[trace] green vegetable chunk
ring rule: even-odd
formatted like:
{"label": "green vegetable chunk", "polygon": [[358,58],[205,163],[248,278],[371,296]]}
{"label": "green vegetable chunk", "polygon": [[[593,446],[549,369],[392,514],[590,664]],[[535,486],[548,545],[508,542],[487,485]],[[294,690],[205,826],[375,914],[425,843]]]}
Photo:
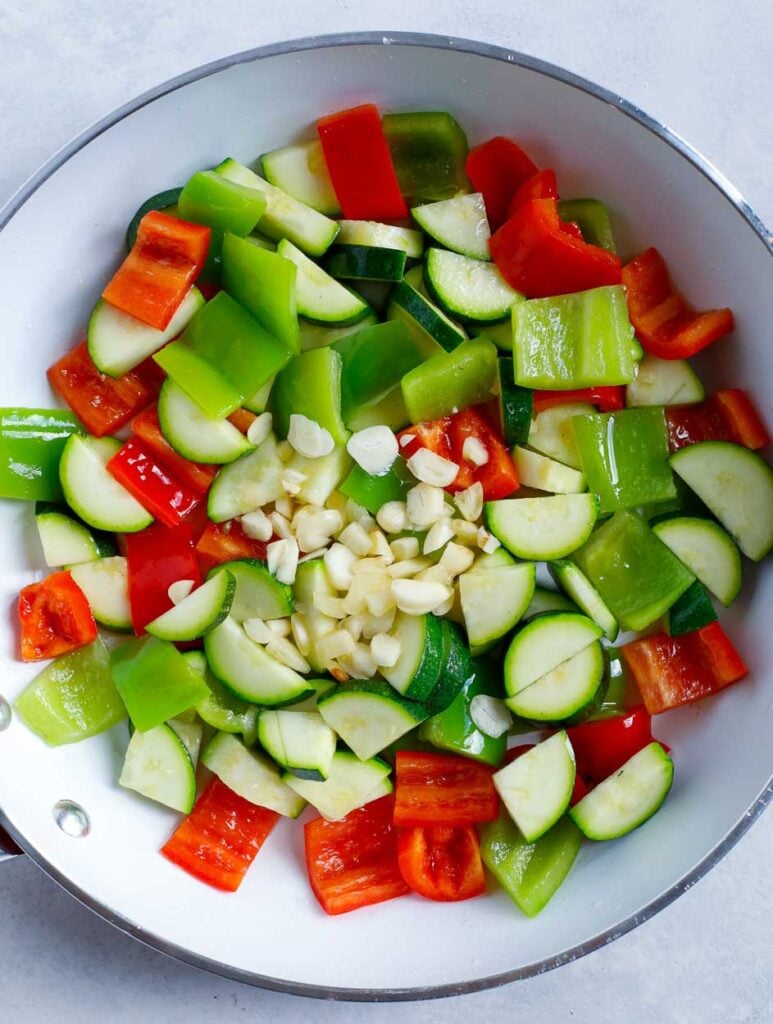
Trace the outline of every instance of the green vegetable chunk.
{"label": "green vegetable chunk", "polygon": [[616,253],[616,249],[608,209],[602,202],[596,199],[584,198],[569,200],[560,200],[558,204],[559,215],[563,221],[577,224],[586,242],[603,248],[612,253]]}
{"label": "green vegetable chunk", "polygon": [[185,185],[178,199],[179,214],[183,219],[242,236],[249,234],[256,226],[266,207],[266,197],[258,191],[230,181],[213,171],[202,171],[194,174]]}
{"label": "green vegetable chunk", "polygon": [[305,352],[294,358],[287,367],[278,374],[272,390],[272,403],[275,429],[279,437],[287,437],[291,413],[304,415],[329,431],[336,444],[344,444],[348,436],[341,414],[341,380],[343,361],[340,353],[329,347]]}
{"label": "green vegetable chunk", "polygon": [[497,370],[497,350],[494,344],[482,337],[464,342],[451,352],[437,354],[407,373],[402,379],[402,392],[411,421],[415,423],[447,416],[453,412],[484,401],[491,396]]}
{"label": "green vegetable chunk", "polygon": [[342,412],[344,421],[348,423],[382,400],[398,384],[406,373],[423,362],[425,356],[413,337],[401,321],[392,321],[364,328],[334,342],[332,347],[342,356]]}
{"label": "green vegetable chunk", "polygon": [[402,194],[415,200],[428,201],[448,199],[460,192],[470,191],[464,168],[468,148],[466,136],[456,120],[447,112],[412,112],[385,115],[382,122]]}
{"label": "green vegetable chunk", "polygon": [[700,581],[696,580],[672,606],[668,615],[668,631],[673,636],[693,632],[717,620],[717,615],[707,590]]}
{"label": "green vegetable chunk", "polygon": [[475,670],[453,701],[446,709],[424,722],[419,729],[419,738],[438,748],[463,755],[481,763],[498,766],[503,760],[507,744],[506,735],[496,738],[484,734],[475,724],[470,714],[470,704],[475,696],[483,694],[490,696],[504,697],[500,674],[485,662],[476,659],[473,663]]}
{"label": "green vegetable chunk", "polygon": [[[289,352],[297,353],[300,349],[300,334],[296,306],[296,267],[290,260],[251,241],[228,233],[223,240],[222,256],[223,266],[223,285],[226,291],[254,317],[269,336],[269,347],[276,349],[278,341]],[[262,197],[263,193],[245,187],[245,190]],[[266,375],[250,395],[267,380]],[[227,180],[215,174],[222,182]],[[284,362],[278,362],[278,370]]]}
{"label": "green vegetable chunk", "polygon": [[60,657],[44,668],[17,698],[14,705],[16,712],[29,728],[52,746],[80,741],[104,731],[126,717],[126,710],[113,681],[108,652],[102,640],[98,639],[90,645]]}
{"label": "green vegetable chunk", "polygon": [[387,502],[404,500],[409,489],[416,483],[402,458],[398,458],[388,472],[380,476],[370,475],[358,465],[354,465],[339,489],[341,493],[374,515]]}
{"label": "green vegetable chunk", "polygon": [[0,410],[0,497],[29,500],[60,501],[62,496],[59,474],[59,463],[65,443],[71,434],[85,432],[74,414],[60,410],[5,408]]}

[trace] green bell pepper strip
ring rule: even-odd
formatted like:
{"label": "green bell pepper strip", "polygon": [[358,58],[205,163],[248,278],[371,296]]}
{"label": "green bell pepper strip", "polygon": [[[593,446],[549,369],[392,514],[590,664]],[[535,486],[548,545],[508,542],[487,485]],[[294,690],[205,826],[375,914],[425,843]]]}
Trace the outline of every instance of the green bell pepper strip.
{"label": "green bell pepper strip", "polygon": [[672,637],[694,632],[717,620],[717,615],[708,592],[702,583],[697,579],[677,600],[668,611],[668,632]]}
{"label": "green bell pepper strip", "polygon": [[431,201],[448,199],[460,192],[468,192],[470,188],[464,168],[468,150],[467,138],[458,123],[449,113],[432,111],[391,114],[384,115],[382,123],[402,194],[416,201]]}
{"label": "green bell pepper strip", "polygon": [[252,746],[256,741],[260,707],[242,700],[226,689],[208,668],[205,656],[199,651],[190,651],[183,655],[188,665],[204,679],[210,692],[195,705],[195,711],[204,722],[222,732],[234,734],[241,733],[247,746]]}
{"label": "green bell pepper strip", "polygon": [[202,171],[194,174],[185,185],[177,201],[180,216],[186,220],[240,236],[248,235],[256,226],[266,207],[266,198],[262,193],[230,181],[213,171]]}
{"label": "green bell pepper strip", "polygon": [[534,917],[545,907],[568,875],[582,843],[582,833],[568,817],[563,817],[546,833],[534,843],[527,842],[504,809],[495,821],[482,825],[480,832],[481,845],[480,850],[483,862],[520,910],[529,917]]}
{"label": "green bell pepper strip", "polygon": [[605,647],[604,652],[606,664],[606,685],[602,687],[604,692],[597,707],[587,716],[587,720],[598,720],[623,715],[630,709],[641,704],[641,698],[631,674],[624,660],[618,652],[618,648]]}
{"label": "green bell pepper strip", "polygon": [[492,397],[497,370],[497,349],[493,343],[483,337],[464,342],[451,352],[437,354],[410,371],[403,377],[401,387],[411,422],[416,423],[441,418],[473,405],[481,403]]}
{"label": "green bell pepper strip", "polygon": [[359,466],[355,464],[339,488],[342,494],[375,515],[382,505],[390,501],[404,501],[407,493],[416,482],[406,465],[403,459],[398,458],[388,472],[380,476],[374,476],[369,474]]}
{"label": "green bell pepper strip", "polygon": [[629,510],[618,512],[598,528],[580,549],[571,556],[589,579],[622,627],[633,630],[643,630],[666,612],[694,581],[695,577],[657,537],[639,514]]}
{"label": "green bell pepper strip", "polygon": [[424,361],[424,355],[403,323],[399,321],[390,321],[362,329],[333,343],[332,347],[341,355],[343,361],[341,387],[343,419],[347,423],[381,400],[398,384],[406,373]]}
{"label": "green bell pepper strip", "polygon": [[663,407],[651,406],[600,414],[575,416],[572,421],[583,472],[587,480],[589,490],[600,496],[600,514],[676,499],[677,493],[668,459],[669,455],[667,431]]}
{"label": "green bell pepper strip", "polygon": [[109,654],[102,640],[98,638],[92,644],[58,658],[42,670],[16,699],[14,707],[19,716],[30,729],[52,746],[80,741],[108,729],[126,717],[126,710],[115,686],[110,669]]}
{"label": "green bell pepper strip", "polygon": [[293,353],[300,352],[300,332],[296,309],[296,267],[291,261],[253,241],[229,233],[225,235],[222,248],[223,288],[253,316],[264,329]]}
{"label": "green bell pepper strip", "polygon": [[518,303],[513,308],[515,382],[521,386],[551,390],[570,390],[600,385],[617,385],[630,383],[635,378],[637,362],[642,353],[629,320],[625,293],[619,284],[547,298],[533,299]]}
{"label": "green bell pepper strip", "polygon": [[167,345],[154,355],[153,359],[186,394],[201,407],[206,414],[215,419],[221,419],[227,416],[242,405],[248,393],[231,384],[208,360],[197,353],[182,340],[177,340]]}
{"label": "green bell pepper strip", "polygon": [[29,500],[61,501],[62,493],[59,477],[59,462],[64,445],[71,434],[85,432],[80,422],[72,413],[59,410],[12,408],[2,408],[0,412],[0,497]]}
{"label": "green bell pepper strip", "polygon": [[271,394],[271,403],[274,420],[274,428],[279,437],[286,438],[289,428],[290,416],[294,413],[304,415],[329,431],[336,444],[344,444],[348,437],[341,413],[341,380],[343,361],[341,354],[330,347],[316,349],[299,354],[277,375]]}
{"label": "green bell pepper strip", "polygon": [[585,242],[603,248],[616,255],[616,250],[609,213],[605,205],[600,200],[585,198],[584,199],[562,200],[558,201],[558,212],[560,217],[564,222],[577,224],[583,236]]}
{"label": "green bell pepper strip", "polygon": [[114,682],[135,727],[141,731],[146,731],[190,709],[206,698],[210,691],[202,675],[194,669],[172,643],[147,636],[130,639],[113,650],[110,655],[110,665]]}
{"label": "green bell pepper strip", "polygon": [[443,711],[422,723],[419,728],[419,738],[438,748],[463,755],[481,763],[497,766],[503,761],[507,745],[507,736],[493,738],[480,731],[471,718],[470,705],[473,698],[480,694],[502,697],[502,684],[495,671],[487,663],[474,661],[475,673],[465,684],[453,702]]}

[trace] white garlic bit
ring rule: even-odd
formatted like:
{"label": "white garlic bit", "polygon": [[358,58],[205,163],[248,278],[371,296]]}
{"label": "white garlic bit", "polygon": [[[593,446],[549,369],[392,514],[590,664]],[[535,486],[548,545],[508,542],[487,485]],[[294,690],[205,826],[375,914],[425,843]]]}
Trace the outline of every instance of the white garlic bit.
{"label": "white garlic bit", "polygon": [[398,455],[398,443],[394,434],[386,425],[378,425],[363,429],[352,434],[347,443],[347,450],[356,463],[368,474],[378,476],[385,474],[390,469]]}
{"label": "white garlic bit", "polygon": [[462,449],[462,455],[465,460],[475,466],[479,467],[487,464],[489,460],[489,453],[482,441],[476,437],[470,436],[465,439]]}
{"label": "white garlic bit", "polygon": [[336,542],[325,552],[324,562],[330,583],[336,590],[345,591],[351,586],[355,565],[358,557],[344,544]]}
{"label": "white garlic bit", "polygon": [[248,618],[243,623],[243,628],[248,637],[255,643],[266,645],[271,642],[274,637],[272,632],[264,621],[258,618]]}
{"label": "white garlic bit", "polygon": [[417,527],[428,527],[440,519],[444,517],[445,499],[445,493],[441,488],[425,483],[419,483],[408,491],[406,498],[407,513],[411,524]]}
{"label": "white garlic bit", "polygon": [[494,738],[498,738],[508,731],[513,721],[512,715],[503,700],[484,694],[477,694],[470,703],[470,717],[478,729],[487,736]]}
{"label": "white garlic bit", "polygon": [[298,672],[305,673],[310,671],[310,667],[307,661],[300,653],[296,646],[289,639],[282,637],[274,637],[266,647],[266,652],[278,661],[288,667]]}
{"label": "white garlic bit", "polygon": [[481,516],[483,509],[484,497],[482,484],[479,481],[464,490],[457,493],[454,498],[456,505],[464,519],[469,522],[474,522]]}
{"label": "white garlic bit", "polygon": [[487,554],[491,554],[501,546],[499,540],[484,527],[482,525],[478,530],[478,545],[483,552]]}
{"label": "white garlic bit", "polygon": [[396,560],[410,559],[416,557],[419,553],[420,548],[418,538],[414,537],[402,537],[391,542],[390,548]]}
{"label": "white garlic bit", "polygon": [[290,417],[287,439],[297,453],[308,458],[318,458],[328,455],[333,451],[335,444],[332,436],[328,430],[315,421],[301,414],[293,413]]}
{"label": "white garlic bit", "polygon": [[364,557],[370,553],[372,541],[366,529],[359,522],[352,522],[341,531],[338,538],[339,542],[345,546],[355,555],[359,557]]}
{"label": "white garlic bit", "polygon": [[273,419],[271,412],[263,412],[250,424],[246,435],[249,442],[257,446],[266,440],[272,429]]}
{"label": "white garlic bit", "polygon": [[406,502],[395,500],[386,503],[380,507],[376,515],[376,520],[380,528],[387,533],[398,533],[402,531],[406,528],[408,519]]}
{"label": "white garlic bit", "polygon": [[169,585],[167,593],[169,599],[175,606],[181,603],[184,599],[190,595],[194,588],[194,580],[188,579],[180,579]]}
{"label": "white garlic bit", "polygon": [[397,638],[384,633],[378,633],[372,639],[370,645],[371,653],[377,666],[382,667],[393,667],[399,659],[401,652],[401,643]]}
{"label": "white garlic bit", "polygon": [[452,542],[447,544],[440,559],[438,565],[444,568],[453,576],[459,575],[469,570],[473,563],[475,556],[473,551],[463,545]]}
{"label": "white garlic bit", "polygon": [[445,544],[453,538],[454,534],[453,530],[448,519],[441,519],[432,525],[426,535],[423,547],[423,553],[427,555],[442,548]]}
{"label": "white garlic bit", "polygon": [[275,576],[278,581],[289,585],[294,582],[298,564],[299,552],[297,542],[290,537],[270,543],[267,548],[267,563],[269,571]]}
{"label": "white garlic bit", "polygon": [[240,521],[243,531],[249,538],[265,542],[269,541],[273,535],[273,526],[270,519],[262,510],[258,509],[242,516]]}
{"label": "white garlic bit", "polygon": [[391,584],[391,590],[398,608],[405,613],[413,615],[420,615],[430,613],[453,597],[453,588],[443,583],[410,579],[394,579]]}
{"label": "white garlic bit", "polygon": [[425,448],[421,448],[407,460],[407,466],[411,473],[420,481],[437,487],[446,487],[453,483],[459,471],[459,465]]}

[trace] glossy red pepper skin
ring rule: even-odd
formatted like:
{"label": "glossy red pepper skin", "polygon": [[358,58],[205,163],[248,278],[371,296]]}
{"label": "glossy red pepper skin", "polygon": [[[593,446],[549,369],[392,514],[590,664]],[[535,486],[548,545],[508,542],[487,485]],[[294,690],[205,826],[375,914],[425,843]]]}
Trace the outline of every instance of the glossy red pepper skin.
{"label": "glossy red pepper skin", "polygon": [[555,171],[548,169],[538,172],[521,184],[510,201],[508,209],[508,217],[512,216],[519,207],[533,199],[558,199],[558,191]]}
{"label": "glossy red pepper skin", "polygon": [[83,592],[66,570],[52,574],[40,582],[34,583],[22,589],[18,599],[21,657],[25,662],[52,658],[68,653],[93,642],[97,636],[97,627],[89,604]]}
{"label": "glossy red pepper skin", "polygon": [[174,475],[179,481],[191,490],[201,495],[208,490],[218,471],[218,466],[193,462],[180,455],[166,439],[161,430],[156,409],[154,406],[145,410],[132,420],[132,432]]}
{"label": "glossy red pepper skin", "polygon": [[629,643],[621,648],[621,653],[634,678],[648,712],[652,715],[702,699],[744,678],[749,670],[717,621],[695,632],[673,637],[666,634],[659,634]]}
{"label": "glossy red pepper skin", "polygon": [[425,752],[398,751],[395,763],[395,789],[394,823],[400,826],[430,826],[460,827],[497,818],[499,807],[499,799],[492,781],[493,768],[459,756]]}
{"label": "glossy red pepper skin", "polygon": [[323,910],[329,915],[337,915],[405,895],[410,891],[400,872],[397,854],[396,832],[392,823],[394,797],[386,796],[357,809],[339,821],[327,821],[319,817],[304,825],[305,858],[309,880],[313,891]]}
{"label": "glossy red pepper skin", "polygon": [[195,550],[198,558],[202,573],[206,575],[215,565],[242,558],[250,558],[266,561],[267,543],[247,537],[238,520],[231,520],[223,523],[208,523],[197,541]]}
{"label": "glossy red pepper skin", "polygon": [[404,828],[399,830],[397,839],[398,861],[401,874],[407,885],[415,892],[428,899],[443,902],[458,902],[481,895],[485,890],[485,879],[478,837],[474,825],[453,828],[444,826]]}
{"label": "glossy red pepper skin", "polygon": [[625,407],[625,386],[599,386],[589,388],[561,391],[549,391],[535,390],[533,396],[533,409],[535,414],[554,406],[576,402],[581,402],[595,405],[602,412],[608,412],[620,410]]}
{"label": "glossy red pepper skin", "polygon": [[161,850],[165,857],[199,880],[220,890],[234,892],[239,888],[247,871],[279,819],[278,813],[249,802],[226,787],[218,778],[214,778],[197,802],[191,814],[181,823]]}
{"label": "glossy red pepper skin", "polygon": [[51,387],[79,418],[90,433],[97,437],[108,435],[122,428],[141,410],[155,400],[157,393],[157,379],[144,363],[120,378],[113,378],[99,372],[89,354],[87,344],[83,342],[65,355],[49,368],[47,375]]}
{"label": "glossy red pepper skin", "polygon": [[689,358],[733,330],[734,323],[732,311],[727,308],[696,312],[674,288],[665,262],[656,248],[650,248],[622,268],[622,280],[626,291],[630,318],[640,342],[646,352],[663,359],[680,359]]}
{"label": "glossy red pepper skin", "polygon": [[192,579],[195,588],[200,585],[202,578],[194,547],[192,527],[186,523],[173,528],[157,523],[140,532],[126,535],[124,543],[128,566],[129,596],[133,627],[136,634],[141,635],[148,623],[172,607],[172,602],[168,595],[168,589],[171,584],[182,579]]}
{"label": "glossy red pepper skin", "polygon": [[365,104],[321,118],[316,125],[333,187],[345,218],[354,219],[388,220],[408,218],[409,210],[402,196],[378,109],[372,104]]}
{"label": "glossy red pepper skin", "polygon": [[503,136],[497,136],[469,151],[464,169],[475,190],[483,194],[488,219],[492,231],[497,230],[508,217],[508,207],[513,197],[523,183],[534,176],[539,169],[518,144]]}
{"label": "glossy red pepper skin", "polygon": [[208,252],[211,234],[210,228],[190,223],[159,211],[150,211],[140,221],[135,242],[123,263],[103,291],[102,296],[106,302],[132,317],[159,330],[165,330],[178,307],[203,268]]}
{"label": "glossy red pepper skin", "polygon": [[[452,493],[465,489],[477,481],[482,484],[485,500],[495,500],[511,496],[518,488],[519,482],[514,462],[497,431],[493,428],[490,417],[484,407],[471,407],[451,416],[410,426],[399,433],[400,451],[404,458],[408,459],[420,449],[425,448],[458,465],[459,471],[455,480],[446,490]],[[482,466],[476,466],[466,460],[463,454],[464,441],[471,436],[484,444],[489,460]],[[406,445],[402,444],[402,438],[411,438]]]}
{"label": "glossy red pepper skin", "polygon": [[640,706],[633,709],[620,716],[583,723],[568,728],[567,732],[575,754],[577,770],[583,778],[595,784],[610,776],[635,754],[652,741],[651,718],[645,708]]}
{"label": "glossy red pepper skin", "polygon": [[160,522],[171,527],[178,526],[200,501],[200,493],[196,493],[180,481],[167,465],[161,461],[149,447],[134,435],[108,461],[107,468],[113,477],[128,491]]}
{"label": "glossy red pepper skin", "polygon": [[716,392],[703,402],[691,405],[667,407],[665,411],[670,450],[674,452],[686,446],[710,440],[731,441],[753,449],[764,448],[771,442],[765,424],[746,393],[740,389],[723,389]]}
{"label": "glossy red pepper skin", "polygon": [[586,243],[564,229],[555,199],[532,199],[522,204],[508,220],[491,237],[489,244],[491,255],[498,268],[510,285],[531,299],[574,292],[619,283],[621,279],[619,258],[606,250]]}

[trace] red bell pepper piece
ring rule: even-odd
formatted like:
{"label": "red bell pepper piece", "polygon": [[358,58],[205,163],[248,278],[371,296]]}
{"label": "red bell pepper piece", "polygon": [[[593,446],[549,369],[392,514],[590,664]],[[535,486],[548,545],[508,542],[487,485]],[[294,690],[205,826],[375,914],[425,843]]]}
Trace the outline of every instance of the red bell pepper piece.
{"label": "red bell pepper piece", "polygon": [[734,323],[732,311],[727,308],[696,312],[674,288],[666,264],[659,252],[651,247],[622,268],[622,279],[626,291],[630,318],[639,339],[646,352],[663,359],[681,359],[690,357],[733,330]]}
{"label": "red bell pepper piece", "polygon": [[711,400],[726,422],[732,441],[755,450],[767,447],[770,442],[770,437],[765,424],[746,392],[741,389],[720,389],[711,396]]}
{"label": "red bell pepper piece", "polygon": [[473,825],[453,828],[444,826],[404,828],[399,830],[397,840],[398,862],[403,879],[413,891],[428,899],[445,902],[461,901],[481,895],[485,890],[485,879],[478,837]]}
{"label": "red bell pepper piece", "polygon": [[747,667],[718,622],[714,622],[695,632],[673,637],[663,633],[632,642],[622,647],[621,652],[634,677],[647,711],[652,715],[702,699],[744,678],[748,673]]}
{"label": "red bell pepper piece", "polygon": [[746,393],[740,389],[723,389],[716,392],[703,402],[691,405],[667,407],[665,411],[670,450],[673,452],[690,445],[711,440],[731,441],[753,449],[764,448],[771,442],[765,425]]}
{"label": "red bell pepper piece", "polygon": [[157,522],[141,532],[125,535],[125,551],[128,565],[129,597],[133,627],[136,634],[141,635],[148,623],[172,607],[172,602],[168,595],[168,589],[171,584],[182,579],[193,580],[195,588],[200,585],[202,578],[194,547],[191,525],[187,523],[171,528]]}
{"label": "red bell pepper piece", "polygon": [[508,217],[512,216],[517,209],[525,203],[533,199],[558,199],[558,193],[556,175],[553,170],[547,169],[538,172],[521,184],[510,201],[508,209]]}
{"label": "red bell pepper piece", "polygon": [[561,391],[551,391],[535,390],[533,396],[533,410],[535,415],[544,410],[551,407],[564,404],[578,402],[593,404],[602,412],[609,412],[623,409],[625,405],[625,386],[598,386],[589,388]]}
{"label": "red bell pepper piece", "polygon": [[213,566],[237,559],[250,558],[266,561],[267,543],[247,537],[238,520],[231,520],[223,523],[208,523],[196,544],[196,551],[202,573],[206,574]]}
{"label": "red bell pepper piece", "polygon": [[112,378],[101,373],[90,358],[86,341],[69,352],[49,368],[47,374],[50,385],[57,394],[72,410],[94,436],[101,437],[118,430],[131,420],[139,411],[156,399],[157,389],[146,372],[143,364],[120,378]]}
{"label": "red bell pepper piece", "polygon": [[567,730],[575,754],[577,770],[584,778],[595,784],[610,776],[630,758],[653,740],[651,729],[651,717],[644,707],[639,706],[617,717],[582,723]]}
{"label": "red bell pepper piece", "polygon": [[[451,416],[410,426],[399,433],[400,451],[406,460],[421,448],[425,448],[457,464],[459,471],[453,483],[445,489],[451,493],[465,489],[477,481],[482,484],[485,500],[495,500],[511,495],[519,486],[516,468],[511,456],[497,432],[493,427],[483,407],[471,407]],[[485,446],[489,460],[482,466],[475,466],[464,458],[463,451],[464,441],[469,437],[475,437]],[[407,444],[402,444],[403,438],[410,438]]]}
{"label": "red bell pepper piece", "polygon": [[346,219],[389,220],[407,218],[410,212],[402,196],[378,110],[374,104],[364,104],[322,118],[317,123],[317,129],[333,187]]}
{"label": "red bell pepper piece", "polygon": [[499,799],[492,781],[493,768],[455,755],[423,752],[398,751],[395,764],[396,791],[394,814],[394,824],[401,826],[438,826],[460,827],[497,818]]}
{"label": "red bell pepper piece", "polygon": [[214,778],[199,799],[192,812],[178,827],[160,851],[166,858],[196,878],[220,890],[232,892],[238,889],[249,867],[279,819],[276,812],[249,802],[225,786],[218,778]]}
{"label": "red bell pepper piece", "polygon": [[501,273],[512,287],[531,298],[543,297],[579,291],[621,282],[620,261],[614,254],[585,242],[564,230],[555,199],[535,199],[524,202],[498,231],[491,237],[489,246],[492,257]]}
{"label": "red bell pepper piece", "polygon": [[68,653],[93,642],[97,636],[97,628],[88,600],[67,571],[60,571],[50,575],[42,581],[26,586],[21,590],[18,601],[18,612],[21,629],[21,657],[25,662],[52,658]]}
{"label": "red bell pepper piece", "polygon": [[584,241],[584,237],[578,224],[573,222],[562,222],[561,229],[563,232],[580,241]]}
{"label": "red bell pepper piece", "polygon": [[390,795],[369,803],[337,821],[327,821],[319,817],[304,825],[305,856],[308,875],[312,889],[323,910],[330,915],[336,915],[408,894],[409,889],[402,877],[398,864],[395,830],[392,823],[394,798]]}
{"label": "red bell pepper piece", "polygon": [[200,496],[179,480],[167,465],[157,458],[152,450],[137,437],[133,436],[108,461],[107,468],[113,477],[161,522],[168,526],[176,526],[188,515],[199,502]]}
{"label": "red bell pepper piece", "polygon": [[464,167],[475,190],[483,195],[490,227],[494,232],[507,218],[509,204],[520,186],[538,172],[538,168],[519,145],[504,136],[497,136],[470,150]]}
{"label": "red bell pepper piece", "polygon": [[193,462],[180,455],[170,444],[162,433],[156,409],[155,407],[145,410],[133,419],[132,432],[157,459],[164,464],[181,483],[198,494],[206,493],[219,470],[219,466]]}
{"label": "red bell pepper piece", "polygon": [[[574,806],[577,803],[590,791],[590,787],[581,773],[578,766],[575,775],[575,779],[572,793],[570,799],[570,806]],[[536,744],[523,744],[507,749],[504,759],[505,765],[510,763],[532,748]]]}
{"label": "red bell pepper piece", "polygon": [[244,408],[238,408],[232,414],[227,417],[232,424],[245,435],[251,425],[257,417],[253,412]]}
{"label": "red bell pepper piece", "polygon": [[102,293],[102,298],[111,305],[140,321],[159,330],[165,330],[177,309],[202,269],[207,257],[211,234],[210,227],[190,223],[154,210],[146,214],[140,221],[134,246]]}

